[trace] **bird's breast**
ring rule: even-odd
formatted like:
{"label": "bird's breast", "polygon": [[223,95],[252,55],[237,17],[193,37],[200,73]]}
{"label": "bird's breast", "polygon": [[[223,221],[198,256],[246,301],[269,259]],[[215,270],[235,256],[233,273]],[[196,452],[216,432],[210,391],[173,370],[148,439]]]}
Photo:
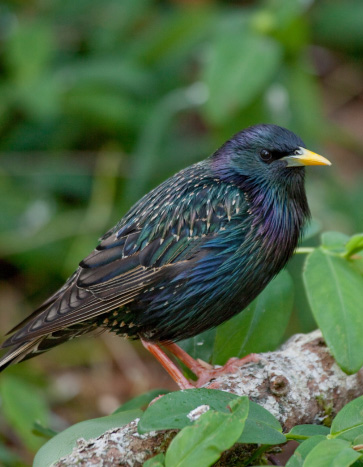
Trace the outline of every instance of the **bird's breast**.
{"label": "bird's breast", "polygon": [[296,247],[304,220],[304,214],[293,200],[270,196],[260,197],[256,200],[242,194],[245,201],[238,212],[223,223],[223,228],[217,231],[201,246],[193,254],[193,264],[189,266],[189,261],[184,261],[185,268],[177,277],[164,283],[158,290],[148,293],[140,307],[141,331],[146,333],[147,337],[157,340],[168,340],[175,341],[195,335],[207,329],[218,325],[240,312],[261,292],[268,283],[285,265]]}

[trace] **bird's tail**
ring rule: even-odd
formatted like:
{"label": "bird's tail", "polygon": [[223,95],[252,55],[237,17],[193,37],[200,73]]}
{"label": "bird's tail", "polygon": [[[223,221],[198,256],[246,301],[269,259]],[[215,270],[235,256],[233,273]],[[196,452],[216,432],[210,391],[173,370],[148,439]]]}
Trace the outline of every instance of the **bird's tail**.
{"label": "bird's tail", "polygon": [[[80,323],[64,329],[30,340],[14,345],[0,360],[0,372],[11,364],[23,361],[45,352],[67,341],[85,334],[90,333],[102,332],[103,329],[99,330],[98,331],[92,323]],[[1,347],[10,347],[7,341]]]}
{"label": "bird's tail", "polygon": [[41,337],[39,340],[22,343],[14,347],[5,354],[0,360],[0,372],[7,368],[10,364],[17,363],[25,359],[30,358],[38,354],[38,346],[42,339]]}

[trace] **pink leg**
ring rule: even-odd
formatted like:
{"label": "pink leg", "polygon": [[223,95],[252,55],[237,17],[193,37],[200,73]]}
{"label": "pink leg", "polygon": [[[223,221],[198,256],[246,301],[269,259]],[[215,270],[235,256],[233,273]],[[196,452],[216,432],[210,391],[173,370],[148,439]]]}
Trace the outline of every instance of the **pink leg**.
{"label": "pink leg", "polygon": [[161,364],[171,377],[178,385],[182,389],[190,389],[195,387],[184,377],[181,371],[172,361],[160,348],[158,345],[149,342],[141,339],[143,345]]}
{"label": "pink leg", "polygon": [[173,343],[169,344],[162,344],[167,349],[176,357],[186,365],[198,378],[195,384],[195,387],[200,387],[224,373],[233,373],[241,366],[247,363],[254,362],[258,362],[259,358],[258,354],[251,354],[241,359],[235,358],[230,358],[223,367],[216,368],[209,364],[201,360],[196,360],[193,358],[177,345]]}
{"label": "pink leg", "polygon": [[214,368],[213,366],[202,360],[198,359],[197,360],[192,357],[180,347],[174,343],[168,344],[161,344],[183,363],[197,376],[201,374],[206,370]]}

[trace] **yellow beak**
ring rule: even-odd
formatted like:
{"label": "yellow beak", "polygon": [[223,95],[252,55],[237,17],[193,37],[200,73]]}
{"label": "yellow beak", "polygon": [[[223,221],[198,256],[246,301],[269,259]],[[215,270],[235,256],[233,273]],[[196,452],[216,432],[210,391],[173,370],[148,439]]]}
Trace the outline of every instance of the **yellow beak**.
{"label": "yellow beak", "polygon": [[310,165],[326,165],[330,166],[331,162],[327,159],[322,156],[308,150],[304,148],[300,147],[298,150],[299,152],[295,154],[283,157],[281,160],[287,160],[287,167],[305,166]]}

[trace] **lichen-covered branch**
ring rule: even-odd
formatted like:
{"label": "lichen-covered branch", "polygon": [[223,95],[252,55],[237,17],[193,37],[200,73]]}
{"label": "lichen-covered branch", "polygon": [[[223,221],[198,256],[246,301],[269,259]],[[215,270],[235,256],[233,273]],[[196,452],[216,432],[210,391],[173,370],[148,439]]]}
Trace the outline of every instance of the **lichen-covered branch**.
{"label": "lichen-covered branch", "polygon": [[[363,394],[363,369],[357,374],[348,376],[336,365],[323,340],[319,330],[306,335],[300,334],[294,336],[278,351],[260,354],[260,359],[256,362],[252,362],[239,367],[235,373],[222,375],[204,386],[218,389],[241,395],[246,395],[252,400],[260,404],[278,418],[283,427],[287,431],[296,425],[306,423],[321,423],[324,419],[332,417],[349,401]],[[74,465],[81,466],[95,465],[104,467],[109,466],[141,466],[145,460],[166,449],[168,442],[175,432],[150,433],[142,436],[137,433],[137,420],[123,427],[110,430],[96,439],[86,441],[80,440],[71,454],[57,462],[57,467]]]}

